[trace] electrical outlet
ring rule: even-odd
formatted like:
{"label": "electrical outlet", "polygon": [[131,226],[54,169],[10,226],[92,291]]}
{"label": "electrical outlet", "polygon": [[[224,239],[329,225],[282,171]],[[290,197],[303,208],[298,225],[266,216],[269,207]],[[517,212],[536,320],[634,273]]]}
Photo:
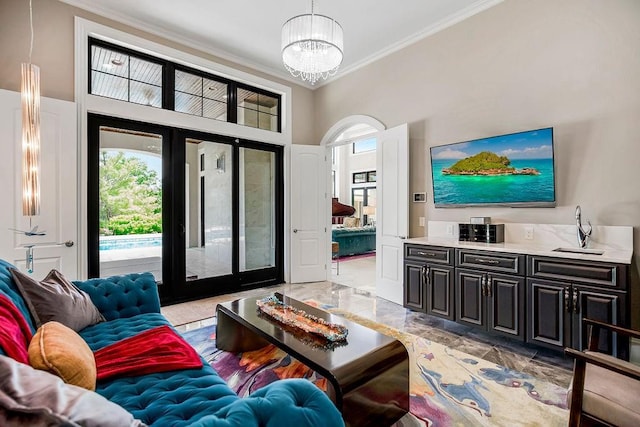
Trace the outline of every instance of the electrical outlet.
{"label": "electrical outlet", "polygon": [[534,238],[534,230],[533,226],[526,226],[524,230],[524,238],[527,240],[533,240]]}
{"label": "electrical outlet", "polygon": [[425,225],[425,217],[419,217],[419,226],[424,227]]}
{"label": "electrical outlet", "polygon": [[452,224],[448,224],[446,229],[447,235],[452,236],[454,235],[454,228]]}

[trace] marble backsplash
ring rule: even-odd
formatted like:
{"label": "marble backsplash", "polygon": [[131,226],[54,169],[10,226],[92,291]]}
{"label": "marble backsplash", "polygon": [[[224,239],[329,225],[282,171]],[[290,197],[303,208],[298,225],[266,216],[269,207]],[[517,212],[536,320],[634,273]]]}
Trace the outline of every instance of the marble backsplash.
{"label": "marble backsplash", "polygon": [[[550,246],[578,248],[576,225],[546,224],[504,223],[505,229],[505,243],[515,243],[536,246]],[[633,226],[600,226],[594,225],[592,233],[588,243],[587,248],[607,250],[633,250]],[[459,236],[458,227],[458,222],[442,221],[428,221],[427,237],[445,238],[457,240]],[[526,239],[527,231],[533,229],[533,239]],[[583,227],[588,226],[584,222]]]}

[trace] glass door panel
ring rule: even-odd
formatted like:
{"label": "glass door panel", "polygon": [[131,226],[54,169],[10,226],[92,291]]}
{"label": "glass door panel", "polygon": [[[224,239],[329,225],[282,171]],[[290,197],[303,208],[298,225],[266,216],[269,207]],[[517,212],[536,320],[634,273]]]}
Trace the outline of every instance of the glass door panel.
{"label": "glass door panel", "polygon": [[185,232],[186,254],[186,280],[190,281],[232,274],[233,246],[233,177],[232,146],[216,142],[186,138],[185,165]]}
{"label": "glass door panel", "polygon": [[157,281],[162,281],[162,244],[163,240],[162,201],[162,135],[104,126],[99,126],[98,192],[99,206],[99,277],[132,273],[152,272]]}
{"label": "glass door panel", "polygon": [[244,148],[240,148],[239,155],[239,166],[240,170],[239,183],[239,234],[240,238],[239,271],[248,271],[272,267],[276,266],[276,156],[275,152]]}

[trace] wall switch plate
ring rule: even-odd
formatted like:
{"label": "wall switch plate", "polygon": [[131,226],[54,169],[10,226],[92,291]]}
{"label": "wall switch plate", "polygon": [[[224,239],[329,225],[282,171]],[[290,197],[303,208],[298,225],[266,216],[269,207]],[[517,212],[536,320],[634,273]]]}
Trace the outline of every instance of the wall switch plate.
{"label": "wall switch plate", "polygon": [[425,225],[425,217],[419,217],[419,226],[420,226],[424,227]]}
{"label": "wall switch plate", "polygon": [[534,238],[534,227],[532,226],[525,226],[524,231],[524,238],[527,240],[533,240]]}
{"label": "wall switch plate", "polygon": [[454,234],[454,228],[452,224],[448,224],[446,228],[446,231],[447,235],[453,236]]}

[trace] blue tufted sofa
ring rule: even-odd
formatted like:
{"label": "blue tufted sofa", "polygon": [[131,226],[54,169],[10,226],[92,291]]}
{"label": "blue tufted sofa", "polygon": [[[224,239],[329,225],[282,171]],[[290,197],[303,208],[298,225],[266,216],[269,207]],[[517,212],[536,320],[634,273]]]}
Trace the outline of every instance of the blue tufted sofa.
{"label": "blue tufted sofa", "polygon": [[[315,386],[306,380],[294,379],[277,381],[257,391],[247,398],[239,398],[207,362],[202,368],[119,378],[98,383],[96,392],[129,411],[135,417],[152,426],[248,427],[253,426],[344,426],[341,416],[328,397]],[[86,328],[79,333],[93,351],[124,338],[130,337],[150,328],[170,324],[161,314],[157,286],[152,274],[146,273],[75,282],[78,287],[87,292],[107,321]],[[20,295],[8,269],[14,267],[0,259],[0,292],[9,298],[24,315],[35,333],[34,327],[24,301]]]}
{"label": "blue tufted sofa", "polygon": [[339,249],[338,256],[342,257],[342,256],[362,254],[372,252],[376,250],[376,228],[367,226],[368,227],[348,228],[337,228],[332,230],[332,241],[339,243]]}

